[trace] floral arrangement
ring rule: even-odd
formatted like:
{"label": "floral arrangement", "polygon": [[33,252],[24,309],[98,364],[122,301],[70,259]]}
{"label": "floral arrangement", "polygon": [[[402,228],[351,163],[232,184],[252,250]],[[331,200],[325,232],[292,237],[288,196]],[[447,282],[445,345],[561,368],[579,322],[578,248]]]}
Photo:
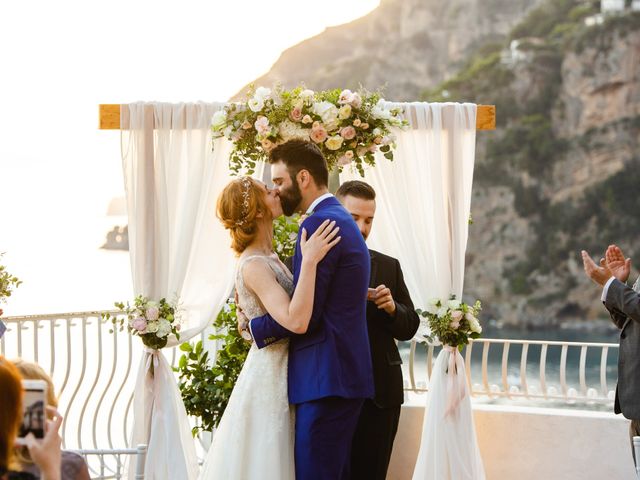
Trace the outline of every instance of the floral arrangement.
{"label": "floral arrangement", "polygon": [[325,157],[330,169],[336,166],[340,169],[352,163],[363,176],[363,164],[375,165],[374,153],[379,149],[387,159],[392,160],[395,139],[391,127],[405,127],[408,123],[402,117],[401,109],[385,107],[379,93],[372,93],[362,89],[356,92],[347,89],[316,92],[300,86],[291,90],[286,90],[278,86],[273,89],[252,86],[249,90],[247,100],[241,103],[232,103],[214,114],[211,121],[212,138],[225,137],[235,144],[230,156],[230,169],[237,174],[244,166],[250,174],[258,161],[266,161],[270,151],[278,145],[292,139],[304,139],[317,144]]}
{"label": "floral arrangement", "polygon": [[418,308],[417,313],[427,320],[421,329],[429,331],[421,336],[427,341],[432,343],[437,339],[443,344],[456,347],[460,350],[469,342],[469,338],[476,339],[480,337],[482,329],[477,316],[481,310],[481,302],[477,301],[471,306],[457,299],[453,294],[447,302],[439,299],[430,299],[424,312]]}
{"label": "floral arrangement", "polygon": [[181,326],[180,319],[177,314],[178,308],[177,302],[169,303],[163,297],[159,302],[152,301],[140,294],[134,299],[133,306],[128,303],[117,302],[113,304],[122,312],[126,314],[127,319],[106,313],[102,314],[103,319],[111,321],[123,331],[125,324],[131,334],[139,336],[142,340],[144,345],[152,349],[159,349],[166,346],[169,334],[174,334],[179,341],[179,331]]}
{"label": "floral arrangement", "polygon": [[[7,272],[4,265],[0,264],[0,303],[6,303],[6,299],[12,295],[13,289],[19,287],[22,282],[16,277]],[[4,254],[5,253],[0,253],[0,259]],[[0,308],[0,316],[2,315],[2,311]]]}

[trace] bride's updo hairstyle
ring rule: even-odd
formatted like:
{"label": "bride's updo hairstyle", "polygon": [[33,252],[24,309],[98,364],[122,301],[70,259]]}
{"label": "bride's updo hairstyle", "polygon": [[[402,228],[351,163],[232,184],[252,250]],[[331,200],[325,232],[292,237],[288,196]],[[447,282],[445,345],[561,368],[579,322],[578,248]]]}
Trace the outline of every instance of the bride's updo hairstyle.
{"label": "bride's updo hairstyle", "polygon": [[264,198],[264,193],[256,182],[248,176],[244,176],[232,181],[224,188],[217,201],[217,216],[225,228],[229,230],[232,240],[232,248],[239,256],[255,238],[258,232],[258,213],[265,214],[269,211]]}

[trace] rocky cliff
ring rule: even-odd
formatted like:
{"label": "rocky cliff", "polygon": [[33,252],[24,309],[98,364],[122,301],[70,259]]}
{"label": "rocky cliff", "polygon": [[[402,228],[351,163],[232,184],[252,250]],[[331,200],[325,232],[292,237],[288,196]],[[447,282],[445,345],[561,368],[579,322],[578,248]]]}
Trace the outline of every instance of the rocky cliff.
{"label": "rocky cliff", "polygon": [[[399,101],[416,100],[425,87],[436,85],[455,73],[466,56],[480,45],[502,39],[528,10],[539,4],[541,0],[382,0],[379,7],[366,16],[348,24],[326,29],[324,32],[285,51],[267,74],[255,80],[258,85],[272,85],[278,81],[288,88],[303,82],[310,88],[318,90],[342,87],[355,89],[361,84],[372,90],[385,86],[385,98]],[[233,97],[242,98],[246,87]]]}
{"label": "rocky cliff", "polygon": [[386,98],[397,100],[462,101],[497,105],[498,129],[478,134],[470,233],[466,262],[465,294],[483,301],[486,316],[510,324],[540,326],[604,318],[597,287],[584,278],[579,252],[583,247],[598,258],[609,243],[616,242],[640,264],[640,213],[640,49],[640,13],[627,12],[587,27],[587,20],[599,11],[599,2],[574,0],[525,1],[521,0],[386,0],[372,13],[348,25],[333,28],[286,51],[268,74],[255,82],[268,85],[277,80],[289,87],[303,81],[311,88],[355,87],[360,83],[371,89],[386,83]]}

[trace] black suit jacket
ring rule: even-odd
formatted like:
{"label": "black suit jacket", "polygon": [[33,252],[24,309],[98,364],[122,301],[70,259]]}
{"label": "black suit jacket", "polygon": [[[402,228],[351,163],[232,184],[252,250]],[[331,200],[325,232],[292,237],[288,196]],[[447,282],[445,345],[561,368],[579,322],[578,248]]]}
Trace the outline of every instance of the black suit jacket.
{"label": "black suit jacket", "polygon": [[[402,271],[398,260],[373,250],[369,250],[371,261],[371,272],[369,288],[375,288],[382,284],[389,288],[396,305],[396,314],[392,317],[383,310],[377,308],[373,302],[367,301],[367,322],[373,369],[375,392],[374,403],[381,408],[399,407],[404,401],[404,390],[402,370],[402,361],[395,340],[407,341],[412,339],[418,329],[420,321],[415,309],[404,280]],[[292,270],[292,257],[285,259],[286,266]]]}
{"label": "black suit jacket", "polygon": [[620,330],[620,342],[618,362],[618,379],[614,407],[615,413],[621,413],[628,419],[640,420],[640,294],[618,280],[613,280],[608,289],[605,304],[611,315],[612,320]]}
{"label": "black suit jacket", "polygon": [[420,321],[415,309],[404,281],[402,270],[397,259],[369,249],[371,260],[371,269],[370,288],[375,288],[382,284],[389,288],[396,305],[396,314],[392,317],[383,310],[378,308],[372,301],[367,302],[367,321],[373,368],[375,391],[374,403],[379,407],[384,408],[399,406],[404,402],[403,379],[401,366],[402,362],[395,340],[410,340],[415,334],[419,326]]}

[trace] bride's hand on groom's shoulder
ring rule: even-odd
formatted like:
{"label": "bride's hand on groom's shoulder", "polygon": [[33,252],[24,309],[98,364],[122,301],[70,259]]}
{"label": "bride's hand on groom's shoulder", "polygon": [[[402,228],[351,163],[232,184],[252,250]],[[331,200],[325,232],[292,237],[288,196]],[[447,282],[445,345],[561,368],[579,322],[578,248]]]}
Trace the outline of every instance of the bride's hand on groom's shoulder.
{"label": "bride's hand on groom's shoulder", "polygon": [[337,236],[340,228],[336,226],[336,222],[328,219],[321,224],[311,236],[307,238],[307,230],[303,227],[300,239],[301,249],[303,260],[309,262],[317,264],[324,258],[328,251],[336,245],[341,240],[341,236]]}

